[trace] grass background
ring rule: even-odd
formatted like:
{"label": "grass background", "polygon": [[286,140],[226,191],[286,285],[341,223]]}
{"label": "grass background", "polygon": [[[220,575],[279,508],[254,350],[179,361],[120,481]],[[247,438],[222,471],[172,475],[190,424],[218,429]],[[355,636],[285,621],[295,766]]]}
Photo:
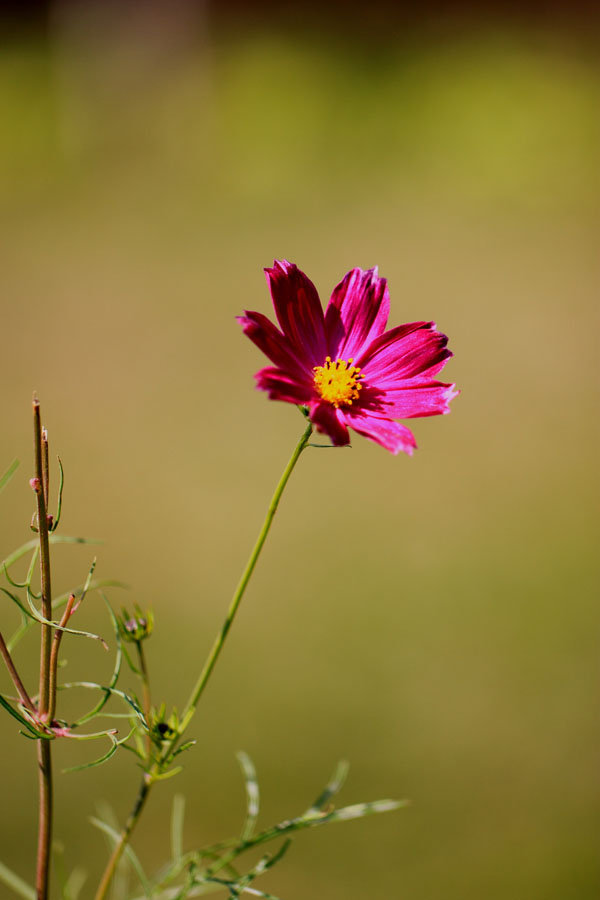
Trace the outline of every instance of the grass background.
{"label": "grass background", "polygon": [[[558,900],[597,897],[597,642],[596,577],[599,123],[600,71],[586,34],[538,22],[455,20],[363,35],[315,25],[170,16],[161,25],[62,4],[46,36],[13,33],[0,54],[0,149],[2,316],[0,469],[18,454],[24,465],[1,499],[0,558],[30,536],[30,396],[37,389],[53,447],[66,468],[64,532],[103,537],[97,572],[131,582],[130,600],[155,609],[157,628],[149,648],[156,698],[181,706],[212,641],[279,474],[304,426],[296,410],[255,393],[251,376],[263,361],[233,320],[243,307],[271,313],[261,268],[286,255],[313,278],[324,300],[349,267],[378,265],[391,284],[392,324],[432,317],[449,336],[456,356],[444,373],[463,389],[449,417],[413,422],[420,449],[412,459],[395,457],[359,438],[351,451],[307,452],[295,472],[232,635],[190,734],[199,741],[179,779],[157,788],[134,844],[148,866],[164,859],[172,794],[182,790],[188,797],[187,846],[228,837],[241,823],[244,796],[233,753],[242,747],[255,759],[263,790],[265,824],[305,809],[340,756],[352,761],[344,802],[390,796],[411,798],[407,811],[300,836],[284,863],[263,884],[280,897]],[[92,774],[66,775],[58,781],[57,837],[65,844],[67,866],[82,862],[94,879],[106,851],[87,819],[103,797],[124,817],[138,783],[131,757],[123,755]],[[5,720],[2,859],[32,882],[36,802],[34,751]],[[107,677],[111,664],[99,646],[65,637],[68,677]],[[57,548],[54,583],[59,591],[83,580],[91,551]],[[57,768],[91,757],[97,747],[56,747]],[[91,597],[80,625],[107,630],[99,600]],[[37,653],[31,641],[16,654],[31,685]],[[0,617],[5,634],[17,620],[5,606]]]}

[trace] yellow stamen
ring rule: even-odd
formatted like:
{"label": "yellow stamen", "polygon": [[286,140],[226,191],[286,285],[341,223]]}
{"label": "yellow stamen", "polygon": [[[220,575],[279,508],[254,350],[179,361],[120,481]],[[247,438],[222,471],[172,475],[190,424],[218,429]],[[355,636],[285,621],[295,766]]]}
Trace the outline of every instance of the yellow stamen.
{"label": "yellow stamen", "polygon": [[350,406],[358,397],[362,386],[360,382],[363,378],[359,367],[352,366],[353,358],[347,360],[337,359],[334,363],[328,355],[324,365],[314,367],[314,386],[320,396],[337,408],[341,405]]}

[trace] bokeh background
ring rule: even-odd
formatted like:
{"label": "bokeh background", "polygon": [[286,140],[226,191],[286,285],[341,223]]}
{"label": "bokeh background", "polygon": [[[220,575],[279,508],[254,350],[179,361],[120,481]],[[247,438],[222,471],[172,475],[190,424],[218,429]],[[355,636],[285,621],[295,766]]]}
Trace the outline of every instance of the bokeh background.
{"label": "bokeh background", "polygon": [[[181,706],[214,636],[274,485],[303,427],[297,411],[255,392],[251,375],[264,362],[233,320],[242,308],[271,312],[261,268],[282,255],[298,263],[316,283],[324,300],[349,267],[378,265],[391,284],[392,324],[434,317],[456,354],[445,374],[463,389],[449,417],[413,421],[420,451],[400,459],[359,438],[351,451],[308,451],[295,472],[240,615],[190,734],[199,740],[182,776],[156,789],[134,845],[149,868],[165,859],[173,794],[188,795],[187,848],[236,833],[243,815],[243,790],[233,753],[243,748],[256,760],[263,792],[263,824],[304,810],[341,756],[353,763],[342,801],[408,796],[406,811],[301,835],[287,858],[261,885],[282,898],[461,900],[597,898],[600,885],[597,857],[598,773],[596,568],[598,461],[598,245],[600,68],[594,11],[577,4],[408,5],[387,3],[63,2],[5,6],[0,47],[1,470],[17,455],[24,465],[1,499],[0,558],[30,536],[30,398],[38,390],[52,445],[66,466],[64,532],[102,538],[97,574],[130,582],[131,592],[111,599],[154,607],[157,626],[149,648],[156,698]],[[89,897],[107,850],[88,820],[103,798],[122,820],[138,787],[133,758],[123,754],[101,769],[59,778],[57,828],[67,867],[82,863],[91,875],[82,896]],[[32,881],[36,809],[34,750],[4,718],[1,859]],[[66,636],[67,677],[107,679],[111,662],[98,645]],[[60,548],[55,553],[55,585],[61,591],[84,579],[93,548]],[[99,755],[98,745],[57,746],[57,768]],[[100,599],[93,597],[79,623],[108,631]],[[30,640],[16,655],[31,683],[38,653]],[[18,620],[5,602],[0,625],[8,633]]]}

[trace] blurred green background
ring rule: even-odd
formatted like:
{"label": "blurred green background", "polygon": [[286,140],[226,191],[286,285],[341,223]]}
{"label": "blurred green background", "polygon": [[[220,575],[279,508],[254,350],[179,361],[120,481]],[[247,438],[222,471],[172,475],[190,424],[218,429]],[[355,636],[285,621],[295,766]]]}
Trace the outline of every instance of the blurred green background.
{"label": "blurred green background", "polygon": [[[187,848],[236,833],[243,817],[243,790],[233,753],[244,748],[258,765],[266,824],[301,811],[312,801],[340,756],[353,763],[342,801],[408,796],[412,806],[401,812],[301,835],[284,862],[259,885],[285,899],[340,898],[590,900],[598,896],[597,646],[596,576],[598,460],[598,245],[600,68],[591,23],[576,16],[440,10],[405,17],[381,4],[325,10],[184,3],[114,4],[54,3],[40,28],[20,19],[4,30],[0,55],[1,329],[2,420],[0,470],[18,455],[24,465],[1,499],[0,559],[30,536],[30,398],[38,390],[51,442],[66,466],[64,533],[102,537],[97,572],[132,584],[127,600],[155,608],[157,627],[149,648],[156,698],[182,705],[219,625],[277,479],[303,427],[297,411],[254,391],[252,375],[264,362],[233,320],[244,307],[272,313],[261,268],[286,255],[313,278],[324,300],[349,267],[378,265],[391,284],[392,324],[434,317],[456,355],[444,374],[462,389],[449,417],[412,421],[420,450],[408,460],[357,437],[351,451],[306,452],[291,481],[267,547],[190,735],[199,741],[179,778],[157,787],[134,844],[149,867],[165,860],[172,796],[188,795]],[[123,819],[138,787],[133,758],[123,754],[101,769],[58,778],[57,829],[68,867],[81,862],[90,871],[87,898],[107,851],[88,819],[103,797]],[[1,859],[32,881],[36,809],[35,750],[4,717]],[[111,662],[98,645],[65,637],[66,677],[107,679]],[[54,583],[61,592],[84,578],[93,550],[57,548]],[[98,745],[56,747],[57,769],[99,755]],[[98,597],[93,597],[79,625],[109,631]],[[16,655],[32,684],[37,652],[32,639]],[[0,618],[5,634],[18,620],[5,603]]]}

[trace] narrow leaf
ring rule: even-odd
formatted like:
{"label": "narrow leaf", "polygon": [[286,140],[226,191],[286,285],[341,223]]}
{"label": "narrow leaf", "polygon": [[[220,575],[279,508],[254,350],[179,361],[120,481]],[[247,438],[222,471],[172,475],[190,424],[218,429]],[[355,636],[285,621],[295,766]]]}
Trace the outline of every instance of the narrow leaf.
{"label": "narrow leaf", "polygon": [[242,751],[237,752],[237,758],[241,768],[245,783],[247,808],[246,813],[246,817],[241,834],[241,840],[246,841],[250,838],[254,830],[259,812],[260,802],[260,796],[256,770],[252,761],[248,755]]}
{"label": "narrow leaf", "polygon": [[264,855],[252,869],[248,873],[238,880],[237,884],[239,888],[245,887],[258,877],[278,863],[284,856],[292,842],[289,837],[281,846],[277,852],[272,856],[268,854]]}
{"label": "narrow leaf", "polygon": [[119,744],[114,738],[110,749],[101,757],[91,762],[63,769],[62,774],[74,773],[75,772],[97,767],[108,761],[117,751]]}
{"label": "narrow leaf", "polygon": [[[276,896],[250,887],[239,886],[234,882],[223,879],[209,877],[197,882],[198,886],[209,884],[216,884],[228,889],[231,899],[245,893],[262,898],[266,900],[280,900]],[[187,895],[189,897],[199,896],[199,894],[191,890]]]}
{"label": "narrow leaf", "polygon": [[0,494],[12,477],[20,464],[18,459],[15,459],[4,473],[0,478]]}
{"label": "narrow leaf", "polygon": [[[241,852],[272,840],[284,835],[291,834],[297,831],[339,821],[346,821],[370,815],[399,809],[408,805],[408,801],[382,800],[356,804],[326,813],[317,811],[289,820],[284,821],[259,833],[246,844],[232,850],[218,863],[218,868],[222,867],[224,862],[234,858]],[[213,871],[218,870],[213,866]]]}
{"label": "narrow leaf", "polygon": [[[117,865],[112,882],[111,900],[127,900],[128,894],[130,864],[126,856],[122,856]],[[118,832],[120,828],[118,817],[108,802],[104,800],[99,800],[96,805],[97,809],[97,816],[109,826]],[[112,840],[106,836],[108,847],[112,850]]]}
{"label": "narrow leaf", "polygon": [[197,741],[195,740],[188,740],[175,749],[172,754],[168,757],[170,763],[180,754],[188,750],[192,747],[196,745]]}
{"label": "narrow leaf", "polygon": [[[9,651],[11,652],[27,631],[33,624],[32,620],[29,616],[13,634],[7,644]],[[125,589],[128,587],[125,583],[111,579],[96,579],[89,584],[88,591],[97,590],[103,587],[117,587]],[[80,597],[82,593],[84,585],[79,585],[77,588],[60,596],[53,601],[53,611],[61,608],[66,604],[71,593],[74,593],[76,597]],[[56,540],[58,543],[61,539],[57,537]],[[51,542],[53,537],[50,537]]]}
{"label": "narrow leaf", "polygon": [[173,777],[183,771],[183,767],[177,766],[167,771],[153,776],[153,781],[162,781],[167,780]]}
{"label": "narrow leaf", "polygon": [[143,712],[139,705],[131,696],[116,688],[106,686],[93,682],[88,682],[80,681],[66,683],[59,686],[59,690],[66,690],[75,688],[79,688],[104,691],[111,695],[118,696],[133,708],[137,716],[147,729],[146,719]]}
{"label": "narrow leaf", "polygon": [[13,601],[17,606],[21,612],[24,617],[30,618],[34,618],[24,605],[14,594],[4,587],[0,587],[0,591],[1,591]]}
{"label": "narrow leaf", "polygon": [[14,580],[10,575],[8,570],[5,565],[3,569],[6,578],[11,586],[20,589],[24,589],[29,585],[29,581],[27,579],[23,582],[18,582]]}
{"label": "narrow leaf", "polygon": [[[46,625],[58,631],[75,635],[89,638],[100,641],[106,650],[108,650],[108,646],[106,642],[100,635],[85,631],[70,628],[59,624],[42,616],[39,611],[35,606],[32,599],[32,593],[28,587],[26,593],[30,610],[28,615],[40,624]],[[25,609],[13,596],[12,598],[18,604],[22,610],[27,614]],[[86,595],[84,591],[82,598]]]}
{"label": "narrow leaf", "polygon": [[308,818],[303,821],[309,826],[339,821],[346,821],[384,812],[393,811],[408,806],[409,800],[403,800],[399,801],[388,799],[356,804],[338,809],[324,815],[312,821]]}
{"label": "narrow leaf", "polygon": [[[58,631],[62,632],[90,638],[100,641],[106,650],[108,650],[108,646],[105,640],[99,635],[93,633],[66,627],[46,618],[40,614],[33,601],[34,595],[28,587],[26,593],[30,610],[28,612],[23,605],[11,595],[11,597],[19,606],[25,615],[39,623],[46,625]],[[8,593],[5,589],[1,588],[0,589]]]}
{"label": "narrow leaf", "polygon": [[0,705],[5,708],[8,713],[12,716],[36,738],[52,739],[52,735],[48,734],[36,729],[29,720],[28,720],[18,712],[15,709],[6,699],[3,695],[0,694]]}
{"label": "narrow leaf", "polygon": [[64,470],[60,456],[58,456],[59,472],[59,485],[57,510],[52,527],[52,532],[55,532],[58,527],[60,521],[62,509],[62,503],[64,483]]}
{"label": "narrow leaf", "polygon": [[[125,855],[127,856],[140,882],[142,888],[147,896],[150,896],[152,889],[150,882],[145,874],[142,866],[137,856],[129,844],[126,844],[124,850]],[[120,834],[104,822],[95,817],[91,817],[89,822],[109,836],[115,845],[120,841]]]}
{"label": "narrow leaf", "polygon": [[[117,683],[120,674],[122,659],[122,643],[121,636],[116,617],[108,600],[103,592],[99,592],[108,610],[113,626],[116,647],[115,664],[113,672],[108,687],[110,689],[114,688]],[[83,724],[99,714],[110,698],[110,693],[106,692],[99,702],[86,714],[77,720],[77,725]]]}
{"label": "narrow leaf", "polygon": [[[14,551],[1,563],[9,567],[39,545],[39,538],[33,538]],[[80,537],[66,536],[50,534],[49,541],[50,545],[61,544],[101,544],[102,541],[95,539],[91,539]]]}
{"label": "narrow leaf", "polygon": [[66,897],[70,900],[78,900],[79,896],[88,876],[85,870],[81,868],[74,868],[70,874],[65,884],[64,891]]}
{"label": "narrow leaf", "polygon": [[185,808],[185,797],[180,794],[176,794],[173,799],[171,819],[171,852],[174,863],[178,863],[183,855],[183,832]]}
{"label": "narrow leaf", "polygon": [[279,898],[274,895],[266,893],[256,889],[248,887],[242,889],[241,893],[245,893],[253,895],[262,898],[265,900],[279,900]]}
{"label": "narrow leaf", "polygon": [[336,795],[341,789],[347,777],[349,769],[349,763],[345,760],[340,760],[337,765],[330,780],[323,791],[304,815],[307,816],[324,809],[332,797]]}
{"label": "narrow leaf", "polygon": [[27,900],[36,900],[36,890],[28,884],[0,861],[0,881],[13,890],[15,894]]}

